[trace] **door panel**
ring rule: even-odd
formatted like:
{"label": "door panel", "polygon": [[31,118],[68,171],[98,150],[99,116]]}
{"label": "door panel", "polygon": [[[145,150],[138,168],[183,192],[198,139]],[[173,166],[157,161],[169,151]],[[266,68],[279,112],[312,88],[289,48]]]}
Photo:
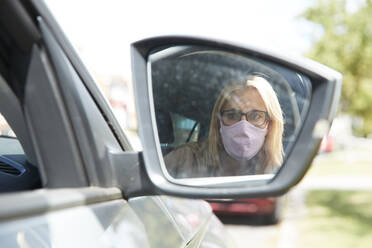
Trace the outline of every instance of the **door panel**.
{"label": "door panel", "polygon": [[151,247],[171,248],[176,247],[185,247],[189,248],[206,247],[216,247],[223,248],[234,247],[232,242],[226,234],[221,223],[212,212],[210,206],[205,201],[165,196],[154,196],[152,197],[146,196],[133,198],[128,201],[130,205],[145,227]]}
{"label": "door panel", "polygon": [[115,200],[113,201],[85,206],[80,206],[51,212],[31,217],[8,221],[0,223],[0,238],[2,247],[15,248],[33,247],[37,248],[52,247],[129,247],[150,247],[147,241],[144,227],[134,212],[124,200]]}
{"label": "door panel", "polygon": [[204,201],[161,196],[149,196],[133,198],[128,202],[122,199],[119,190],[115,188],[107,189],[90,187],[78,190],[71,189],[49,190],[39,190],[31,192],[17,193],[3,195],[0,201],[0,241],[1,247],[13,248],[20,247],[38,247],[131,247],[135,248],[212,247],[231,247],[220,223],[212,213],[208,204]]}

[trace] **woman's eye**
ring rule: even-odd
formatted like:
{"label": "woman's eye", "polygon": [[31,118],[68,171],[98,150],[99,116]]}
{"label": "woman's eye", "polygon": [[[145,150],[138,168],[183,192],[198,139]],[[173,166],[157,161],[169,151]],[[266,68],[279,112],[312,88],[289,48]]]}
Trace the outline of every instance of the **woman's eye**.
{"label": "woman's eye", "polygon": [[228,113],[227,116],[227,118],[234,120],[238,118],[238,114],[236,113]]}
{"label": "woman's eye", "polygon": [[261,115],[257,114],[255,114],[254,117],[256,119],[260,119],[261,117]]}
{"label": "woman's eye", "polygon": [[262,118],[262,116],[258,113],[253,113],[250,115],[250,119],[256,121],[263,119]]}

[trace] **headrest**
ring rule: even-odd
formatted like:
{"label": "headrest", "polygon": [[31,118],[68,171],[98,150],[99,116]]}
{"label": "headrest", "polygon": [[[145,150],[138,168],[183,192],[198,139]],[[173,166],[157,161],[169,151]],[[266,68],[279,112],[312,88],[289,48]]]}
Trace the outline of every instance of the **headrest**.
{"label": "headrest", "polygon": [[160,109],[156,109],[156,119],[159,137],[160,142],[161,144],[168,143],[166,144],[173,143],[174,141],[174,133],[172,121],[170,114],[168,111],[164,111]]}

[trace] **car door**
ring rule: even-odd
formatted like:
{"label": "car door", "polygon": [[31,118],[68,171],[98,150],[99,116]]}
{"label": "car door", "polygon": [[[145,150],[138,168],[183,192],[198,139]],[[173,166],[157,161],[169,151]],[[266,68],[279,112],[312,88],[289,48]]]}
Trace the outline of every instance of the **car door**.
{"label": "car door", "polygon": [[[1,85],[4,97],[0,102],[2,112],[17,136],[19,144],[23,149],[22,157],[38,170],[37,174],[23,173],[16,179],[8,175],[6,192],[0,195],[0,243],[5,247],[199,247],[213,244],[218,247],[229,247],[230,243],[222,237],[222,227],[205,202],[160,196],[147,196],[127,198],[122,190],[122,186],[138,183],[131,181],[131,173],[122,174],[124,167],[133,168],[137,167],[140,154],[132,150],[130,145],[102,95],[68,42],[45,5],[40,1],[4,1],[0,11],[0,23],[2,56]],[[20,182],[34,179],[39,180],[41,185],[29,184],[19,188],[13,186]],[[12,166],[28,171],[24,163],[8,163]],[[121,160],[119,166],[117,160],[119,155]]]}

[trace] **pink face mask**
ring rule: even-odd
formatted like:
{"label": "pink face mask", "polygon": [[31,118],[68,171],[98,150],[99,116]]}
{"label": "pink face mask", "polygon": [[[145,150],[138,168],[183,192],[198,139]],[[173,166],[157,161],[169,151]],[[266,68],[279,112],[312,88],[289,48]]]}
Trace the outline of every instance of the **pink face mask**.
{"label": "pink face mask", "polygon": [[245,120],[242,120],[230,126],[225,126],[220,120],[220,132],[222,139],[223,144],[226,151],[230,156],[237,160],[248,160],[255,156],[261,148],[264,142],[267,131],[267,126],[263,129],[257,127]]}

